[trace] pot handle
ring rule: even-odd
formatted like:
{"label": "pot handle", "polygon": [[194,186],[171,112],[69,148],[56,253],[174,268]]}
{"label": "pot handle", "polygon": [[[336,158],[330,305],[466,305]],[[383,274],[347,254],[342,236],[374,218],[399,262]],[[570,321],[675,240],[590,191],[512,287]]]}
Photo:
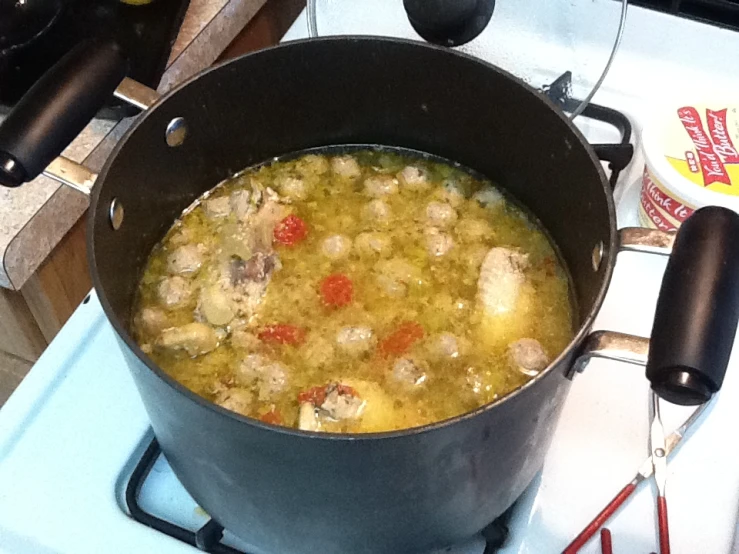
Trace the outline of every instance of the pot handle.
{"label": "pot handle", "polygon": [[682,224],[677,235],[646,229],[628,228],[621,231],[621,249],[662,254],[668,254],[672,250],[663,279],[659,295],[650,339],[607,331],[594,332],[587,338],[572,371],[582,371],[589,360],[595,357],[613,359],[646,366],[646,374],[654,391],[667,401],[682,405],[696,405],[706,402],[722,385],[732,349],[739,319],[739,215],[725,208],[710,206],[698,210]]}
{"label": "pot handle", "polygon": [[710,206],[698,210],[681,225],[662,282],[651,335],[646,374],[655,392],[668,401],[683,405],[695,405],[705,402],[721,387],[730,357],[739,319],[739,215],[725,208]]}
{"label": "pot handle", "polygon": [[128,63],[119,46],[111,41],[89,41],[80,44],[69,52],[34,84],[0,125],[0,184],[11,187],[16,187],[37,177],[71,142],[84,128],[111,97],[116,88],[126,76]]}

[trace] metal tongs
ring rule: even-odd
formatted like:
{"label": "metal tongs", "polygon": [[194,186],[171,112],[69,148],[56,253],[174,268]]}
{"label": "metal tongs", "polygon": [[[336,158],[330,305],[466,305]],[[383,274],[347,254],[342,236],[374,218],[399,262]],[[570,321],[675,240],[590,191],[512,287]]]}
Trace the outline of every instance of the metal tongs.
{"label": "metal tongs", "polygon": [[658,490],[657,509],[659,528],[660,554],[670,554],[669,537],[669,530],[665,494],[667,459],[682,440],[687,432],[704,411],[708,403],[700,404],[683,423],[666,437],[660,414],[658,394],[651,391],[651,405],[652,419],[650,429],[650,455],[644,462],[635,476],[564,550],[562,554],[576,554],[631,495],[640,483],[646,480],[654,474]]}

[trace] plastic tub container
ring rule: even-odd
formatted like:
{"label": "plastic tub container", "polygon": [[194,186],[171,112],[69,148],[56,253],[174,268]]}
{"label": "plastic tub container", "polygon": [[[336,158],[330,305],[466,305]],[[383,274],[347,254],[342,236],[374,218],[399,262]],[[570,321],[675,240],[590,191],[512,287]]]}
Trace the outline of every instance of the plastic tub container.
{"label": "plastic tub container", "polygon": [[642,139],[645,162],[639,206],[639,222],[644,226],[668,231],[676,229],[694,210],[707,205],[720,205],[739,212],[739,107],[724,103],[681,105],[656,118],[644,128]]}

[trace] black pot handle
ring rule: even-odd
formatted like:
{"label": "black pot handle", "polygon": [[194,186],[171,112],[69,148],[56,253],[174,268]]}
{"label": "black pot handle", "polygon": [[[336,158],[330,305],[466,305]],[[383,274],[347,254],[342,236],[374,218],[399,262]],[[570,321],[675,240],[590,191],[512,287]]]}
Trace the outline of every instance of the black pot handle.
{"label": "black pot handle", "polygon": [[44,74],[23,97],[0,126],[0,184],[11,187],[16,187],[37,177],[53,159],[57,157],[84,128],[111,97],[114,91],[127,74],[128,63],[119,46],[111,41],[88,41],[77,46]]}
{"label": "black pot handle", "polygon": [[646,372],[654,390],[664,399],[680,405],[696,405],[707,401],[722,385],[732,349],[739,319],[739,215],[725,208],[710,206],[698,210],[682,224],[676,237],[661,286],[650,341]]}

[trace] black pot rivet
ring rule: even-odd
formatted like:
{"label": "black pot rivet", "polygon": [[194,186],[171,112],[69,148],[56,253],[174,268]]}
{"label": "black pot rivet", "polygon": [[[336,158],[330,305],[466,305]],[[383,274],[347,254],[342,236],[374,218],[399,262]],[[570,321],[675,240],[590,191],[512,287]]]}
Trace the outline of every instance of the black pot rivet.
{"label": "black pot rivet", "polygon": [[124,210],[122,205],[120,201],[115,197],[110,203],[109,214],[110,221],[112,226],[114,230],[119,230],[123,222],[124,216]]}
{"label": "black pot rivet", "polygon": [[186,122],[183,117],[178,117],[171,120],[167,126],[165,136],[167,145],[171,147],[176,147],[182,145],[186,138],[188,130]]}
{"label": "black pot rivet", "polygon": [[592,256],[591,258],[593,270],[597,272],[599,269],[603,258],[604,250],[604,246],[602,241],[599,241],[594,247],[592,252]]}

